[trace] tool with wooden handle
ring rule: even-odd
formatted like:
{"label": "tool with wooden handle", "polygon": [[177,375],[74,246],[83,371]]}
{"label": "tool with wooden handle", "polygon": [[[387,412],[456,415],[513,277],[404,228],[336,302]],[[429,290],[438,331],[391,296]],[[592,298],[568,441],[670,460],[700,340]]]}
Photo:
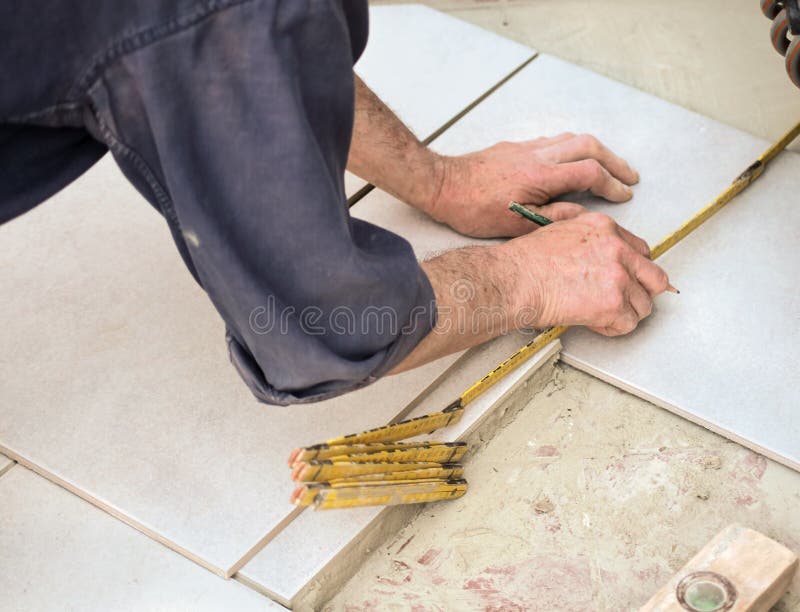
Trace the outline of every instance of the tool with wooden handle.
{"label": "tool with wooden handle", "polygon": [[798,557],[787,548],[756,531],[737,525],[731,525],[716,536],[702,549],[663,587],[641,608],[639,612],[766,612],[772,608],[787,590],[798,566]]}
{"label": "tool with wooden handle", "polygon": [[[358,433],[331,439],[324,443],[292,451],[289,461],[297,480],[313,480],[315,485],[301,485],[291,499],[296,505],[314,505],[319,508],[354,507],[360,505],[375,505],[377,499],[390,499],[392,503],[414,503],[462,496],[466,490],[466,482],[441,479],[427,479],[421,474],[430,474],[424,470],[443,470],[442,464],[425,465],[421,448],[416,451],[419,464],[412,469],[397,467],[390,454],[405,449],[397,441],[429,433],[459,421],[468,405],[568,330],[569,326],[555,326],[544,331],[481,378],[442,411]],[[759,178],[768,164],[800,134],[799,122],[744,171],[715,199],[651,249],[651,259],[657,259],[695,230]],[[375,473],[393,474],[399,471],[419,475],[429,488],[417,495],[414,488],[388,479],[375,483]],[[352,458],[365,453],[375,453],[382,459],[365,468],[364,457]],[[325,477],[337,480],[337,486],[319,481]],[[358,491],[367,491],[363,504],[359,504]],[[548,219],[539,220],[521,212],[525,216],[540,224]],[[369,488],[364,489],[366,478],[372,479]],[[414,454],[407,452],[396,457],[410,457]],[[375,487],[386,487],[384,492]],[[329,464],[318,463],[327,459]],[[435,488],[430,482],[438,482]]]}

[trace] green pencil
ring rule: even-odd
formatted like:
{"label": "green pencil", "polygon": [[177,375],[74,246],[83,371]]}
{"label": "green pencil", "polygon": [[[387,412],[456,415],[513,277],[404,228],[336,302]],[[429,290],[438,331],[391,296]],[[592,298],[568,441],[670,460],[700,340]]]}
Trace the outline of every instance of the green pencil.
{"label": "green pencil", "polygon": [[540,226],[545,226],[553,223],[550,219],[532,211],[518,203],[512,201],[509,205],[509,209]]}

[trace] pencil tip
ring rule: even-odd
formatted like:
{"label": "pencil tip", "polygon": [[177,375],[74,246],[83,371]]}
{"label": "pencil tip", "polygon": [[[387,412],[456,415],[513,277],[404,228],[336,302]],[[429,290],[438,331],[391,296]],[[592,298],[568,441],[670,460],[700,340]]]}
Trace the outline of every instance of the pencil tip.
{"label": "pencil tip", "polygon": [[667,288],[667,291],[677,294],[681,294],[680,290],[679,290],[670,284]]}

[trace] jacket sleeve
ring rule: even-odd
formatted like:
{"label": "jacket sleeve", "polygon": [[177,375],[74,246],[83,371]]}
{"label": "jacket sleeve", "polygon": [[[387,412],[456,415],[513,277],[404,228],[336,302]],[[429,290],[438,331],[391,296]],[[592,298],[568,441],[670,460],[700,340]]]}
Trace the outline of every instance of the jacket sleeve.
{"label": "jacket sleeve", "polygon": [[264,402],[283,404],[321,400],[365,385],[388,373],[435,325],[434,293],[409,244],[397,235],[349,216],[342,183],[353,122],[353,63],[359,52],[353,17],[332,0],[241,2],[123,56],[91,92],[99,115],[107,117],[110,146],[125,172],[167,218],[181,254],[225,321],[231,360],[255,395]]}

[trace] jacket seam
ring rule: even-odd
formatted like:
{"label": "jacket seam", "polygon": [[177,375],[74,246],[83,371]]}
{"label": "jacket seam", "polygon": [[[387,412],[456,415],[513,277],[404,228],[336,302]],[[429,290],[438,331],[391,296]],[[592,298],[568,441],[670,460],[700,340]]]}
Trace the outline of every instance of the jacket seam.
{"label": "jacket seam", "polygon": [[256,0],[213,0],[204,6],[195,8],[192,12],[177,17],[164,23],[148,27],[132,34],[127,35],[112,43],[101,53],[94,57],[68,90],[67,99],[81,95],[100,75],[105,68],[113,62],[148,45],[152,44],[196,25],[207,18],[227,9],[255,1]]}
{"label": "jacket seam", "polygon": [[93,104],[90,104],[94,116],[104,141],[111,151],[129,160],[145,180],[152,190],[164,216],[173,223],[178,231],[182,231],[177,215],[174,210],[171,199],[167,192],[150,167],[140,154],[117,138],[100,114],[95,109]]}
{"label": "jacket seam", "polygon": [[80,112],[84,105],[79,99],[108,66],[115,61],[146,46],[188,29],[208,18],[228,9],[253,2],[258,0],[213,0],[187,14],[175,18],[165,23],[147,27],[132,34],[127,34],[109,45],[105,50],[94,56],[69,88],[64,100],[43,108],[21,114],[0,117],[0,121],[13,124],[32,123],[39,119],[49,118],[55,113],[63,112],[70,113]]}

